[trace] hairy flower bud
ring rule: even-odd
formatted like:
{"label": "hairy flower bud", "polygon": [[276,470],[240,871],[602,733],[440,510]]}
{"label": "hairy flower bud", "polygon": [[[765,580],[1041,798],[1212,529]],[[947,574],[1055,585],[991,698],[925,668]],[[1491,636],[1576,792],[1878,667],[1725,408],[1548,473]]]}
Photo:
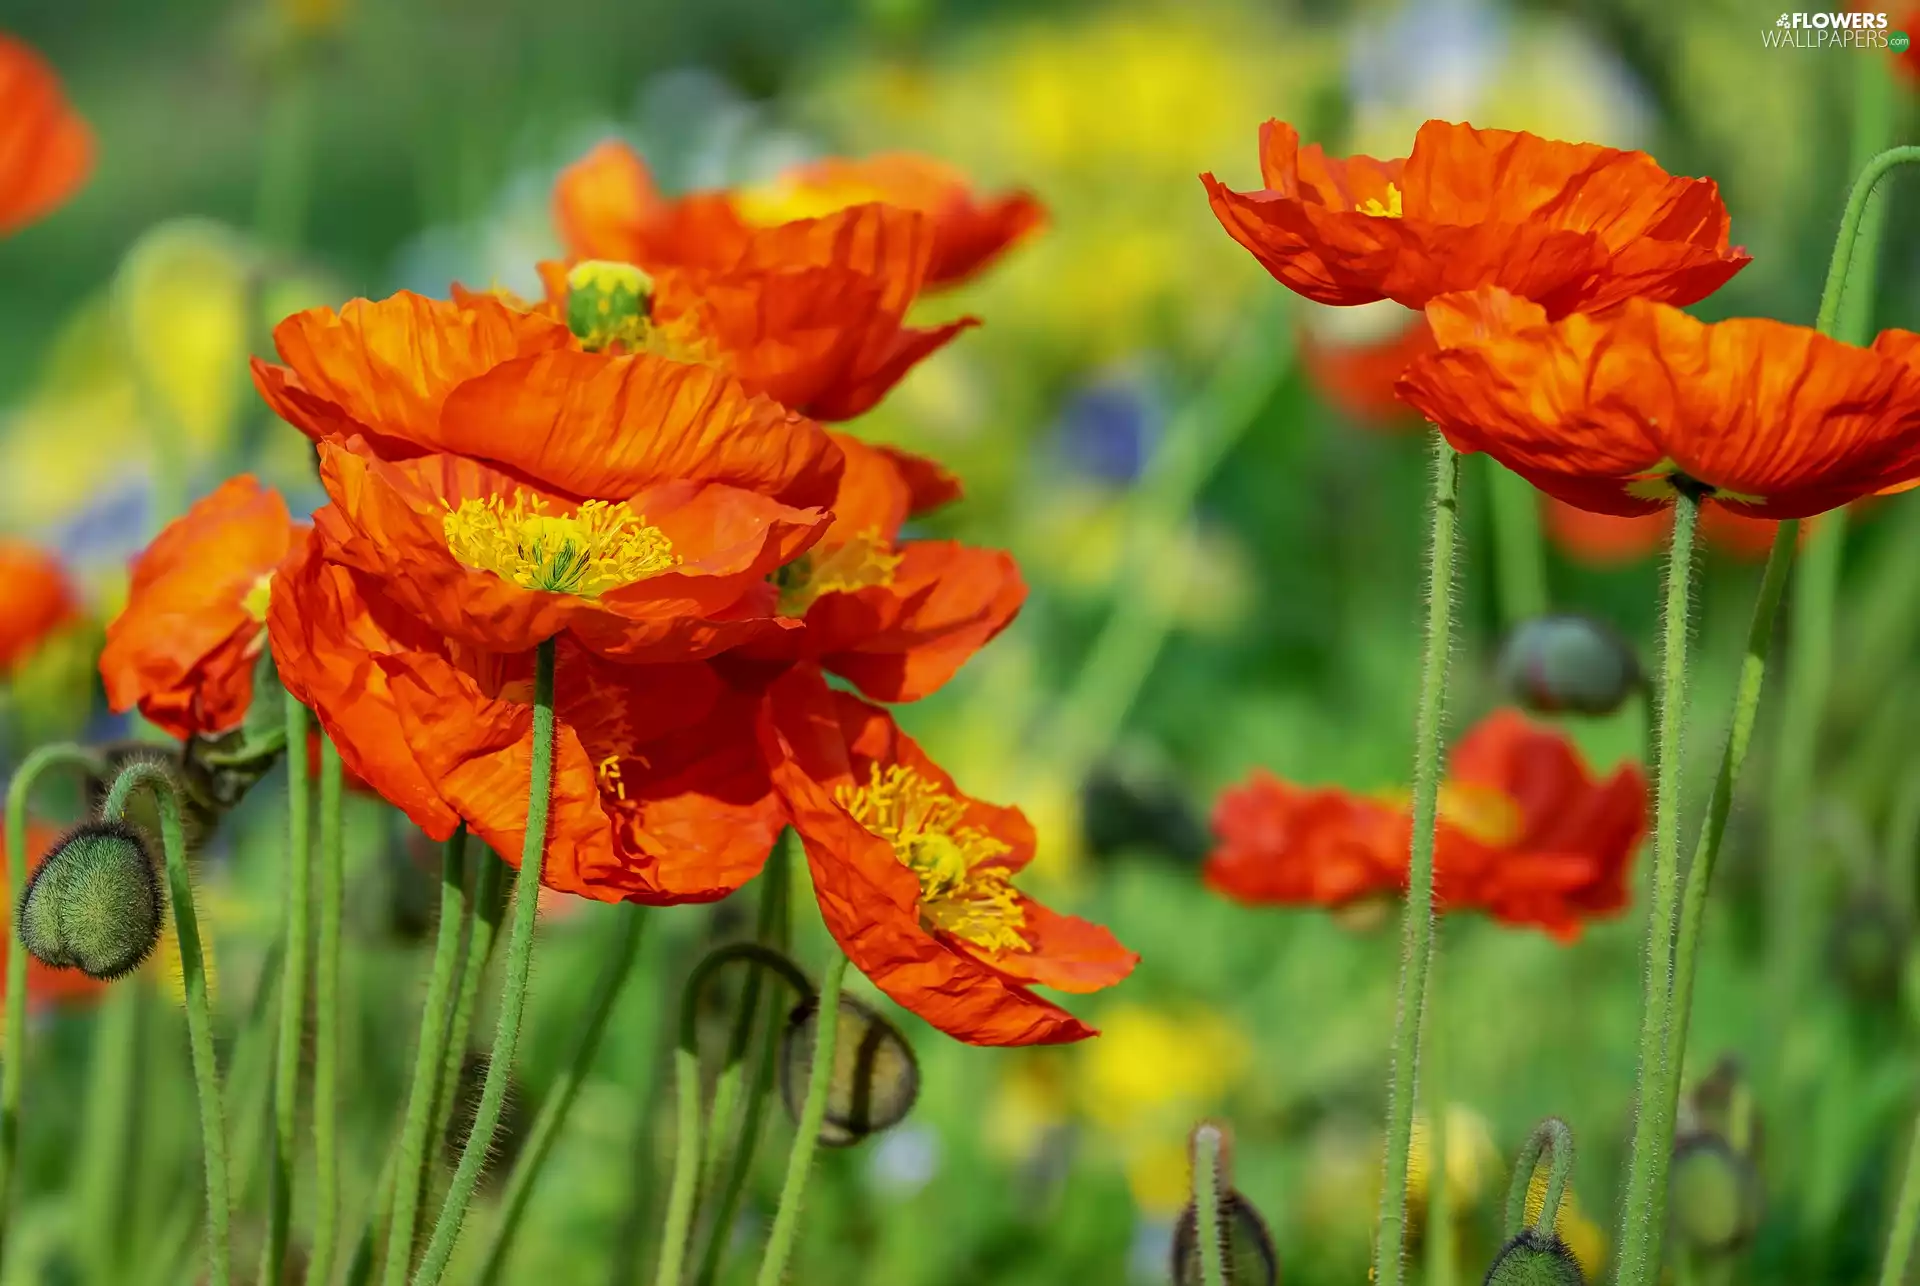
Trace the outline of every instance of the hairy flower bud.
{"label": "hairy flower bud", "polygon": [[1586,1286],[1586,1279],[1575,1256],[1557,1235],[1527,1228],[1507,1242],[1496,1257],[1483,1282],[1483,1286]]}
{"label": "hairy flower bud", "polygon": [[[849,1146],[901,1122],[911,1110],[918,1096],[919,1072],[916,1057],[902,1034],[875,1011],[853,998],[841,997],[834,1049],[834,1065],[819,1142],[830,1147]],[[790,1016],[783,1042],[780,1075],[781,1095],[794,1121],[800,1120],[817,1038],[818,998],[797,1005]]]}
{"label": "hairy flower bud", "polygon": [[[1231,1286],[1278,1286],[1278,1262],[1270,1232],[1252,1204],[1237,1191],[1227,1190],[1218,1197],[1224,1280]],[[1199,1219],[1195,1205],[1189,1201],[1175,1224],[1172,1255],[1174,1286],[1202,1286],[1204,1279],[1199,1237]]]}
{"label": "hairy flower bud", "polygon": [[578,263],[568,274],[567,320],[569,327],[588,349],[603,349],[616,342],[634,346],[643,338],[651,307],[653,284],[651,277],[636,265],[604,260],[591,260]]}
{"label": "hairy flower bud", "polygon": [[1717,1134],[1701,1133],[1682,1138],[1675,1144],[1668,1180],[1670,1222],[1675,1239],[1700,1255],[1726,1254],[1742,1247],[1758,1227],[1761,1210],[1761,1188],[1751,1163]]}
{"label": "hairy flower bud", "polygon": [[20,941],[40,961],[55,968],[75,968],[100,981],[117,979],[138,967],[159,941],[163,903],[159,879],[139,833],[121,822],[94,822],[83,825],[62,839],[39,865],[28,883],[16,919]]}
{"label": "hairy flower bud", "polygon": [[1519,623],[1505,638],[1496,664],[1500,682],[1524,708],[1537,713],[1574,713],[1600,716],[1615,711],[1644,684],[1639,660],[1628,643],[1609,625],[1588,617],[1566,613],[1535,618]]}

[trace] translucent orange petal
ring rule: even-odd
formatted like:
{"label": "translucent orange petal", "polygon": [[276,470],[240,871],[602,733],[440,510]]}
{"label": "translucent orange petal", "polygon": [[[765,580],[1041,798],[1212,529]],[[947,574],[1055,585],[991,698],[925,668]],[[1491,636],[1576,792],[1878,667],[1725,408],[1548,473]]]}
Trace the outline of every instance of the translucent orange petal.
{"label": "translucent orange petal", "polygon": [[1208,887],[1248,905],[1315,905],[1333,907],[1403,888],[1411,824],[1403,808],[1334,788],[1303,789],[1258,769],[1244,783],[1221,794],[1211,821],[1216,842],[1203,873]]}
{"label": "translucent orange petal", "polygon": [[0,236],[6,235],[52,211],[70,197],[92,172],[95,154],[94,135],[85,121],[67,103],[55,72],[32,48],[0,32]]}
{"label": "translucent orange petal", "polygon": [[77,605],[70,583],[59,562],[48,553],[24,541],[0,538],[0,676],[31,655],[48,635],[76,615]]}

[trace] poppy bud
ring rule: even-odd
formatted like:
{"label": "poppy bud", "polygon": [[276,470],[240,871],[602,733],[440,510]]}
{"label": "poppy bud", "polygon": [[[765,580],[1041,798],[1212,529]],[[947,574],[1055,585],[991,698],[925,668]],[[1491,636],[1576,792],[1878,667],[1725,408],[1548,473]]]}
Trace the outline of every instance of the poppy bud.
{"label": "poppy bud", "polygon": [[641,340],[650,313],[653,288],[652,278],[636,265],[606,260],[589,260],[578,264],[568,272],[567,321],[570,329],[588,349],[602,349],[618,341],[632,346]]}
{"label": "poppy bud", "polygon": [[1610,714],[1645,683],[1638,659],[1629,644],[1607,624],[1581,615],[1555,614],[1521,622],[1504,639],[1497,664],[1499,681],[1525,709],[1538,713]]}
{"label": "poppy bud", "polygon": [[[845,995],[840,1000],[833,1069],[819,1143],[835,1147],[849,1146],[900,1122],[912,1110],[920,1087],[916,1056],[900,1032],[873,1009]],[[801,1117],[817,1037],[818,997],[796,1006],[789,1019],[783,1043],[780,1080],[782,1098],[795,1122]]]}
{"label": "poppy bud", "polygon": [[[115,780],[129,765],[148,762],[168,770],[180,806],[184,837],[189,851],[197,850],[214,829],[219,814],[215,804],[203,795],[185,765],[184,750],[160,743],[128,739],[92,748],[101,763],[98,775],[89,776],[86,783],[88,810],[97,814],[103,807]],[[151,847],[162,832],[158,806],[150,792],[139,791],[128,801],[124,819]]]}
{"label": "poppy bud", "polygon": [[1725,1254],[1741,1247],[1757,1229],[1761,1210],[1759,1182],[1750,1163],[1717,1134],[1703,1133],[1684,1137],[1675,1144],[1668,1182],[1670,1223],[1676,1239],[1701,1255]]}
{"label": "poppy bud", "polygon": [[1484,1279],[1483,1286],[1586,1286],[1586,1279],[1575,1256],[1557,1235],[1530,1228],[1523,1230],[1501,1249]]}
{"label": "poppy bud", "polygon": [[80,827],[61,840],[37,868],[26,888],[16,920],[22,945],[41,962],[57,968],[73,967],[101,981],[116,979],[136,969],[157,944],[161,930],[162,900],[159,880],[138,832],[121,822],[94,822]]}
{"label": "poppy bud", "polygon": [[[1194,1130],[1194,1164],[1213,1166],[1218,1222],[1211,1234],[1219,1239],[1224,1280],[1230,1286],[1278,1286],[1278,1262],[1269,1230],[1251,1203],[1232,1187],[1224,1131],[1218,1126],[1205,1122]],[[1175,1286],[1202,1286],[1204,1280],[1200,1220],[1196,1201],[1189,1201],[1175,1223],[1172,1248],[1172,1275]],[[1199,1143],[1211,1132],[1213,1148],[1203,1151]]]}

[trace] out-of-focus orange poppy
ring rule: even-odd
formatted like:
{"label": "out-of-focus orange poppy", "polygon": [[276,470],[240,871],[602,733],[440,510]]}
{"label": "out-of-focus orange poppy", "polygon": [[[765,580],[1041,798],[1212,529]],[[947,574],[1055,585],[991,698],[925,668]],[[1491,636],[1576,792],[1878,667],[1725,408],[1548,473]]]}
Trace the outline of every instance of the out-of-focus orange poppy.
{"label": "out-of-focus orange poppy", "polygon": [[[30,1005],[91,1003],[108,984],[90,977],[76,968],[56,969],[29,955],[27,966],[27,994]],[[29,820],[26,837],[27,850],[33,855],[28,864],[30,870],[51,850],[61,837],[61,833],[35,820]],[[12,929],[13,904],[0,900],[0,970],[4,970],[8,952],[18,948],[18,941]],[[7,852],[5,837],[0,835],[0,881],[5,879],[13,856]]]}
{"label": "out-of-focus orange poppy", "polygon": [[1024,602],[1027,588],[1011,555],[947,540],[899,540],[905,520],[958,497],[959,482],[928,459],[836,434],[847,460],[831,526],[818,544],[777,574],[781,610],[803,622],[804,629],[784,634],[755,649],[755,655],[810,659],[847,678],[876,701],[914,701],[939,688],[977,651],[1009,623]]}
{"label": "out-of-focus orange poppy", "polygon": [[[634,666],[608,664],[563,636],[557,648],[553,782],[543,884],[599,900],[664,904],[721,898],[757,874],[785,818],[760,757],[756,731],[762,684],[703,662]],[[446,839],[461,821],[506,860],[518,863],[524,838],[530,771],[534,655],[479,652],[454,643],[385,597],[376,578],[321,558],[318,536],[298,544],[282,566],[268,621],[275,657],[288,689],[312,708],[351,773],[398,807],[434,839]]]}
{"label": "out-of-focus orange poppy", "polygon": [[291,315],[275,327],[275,344],[286,366],[253,361],[254,382],[271,408],[315,441],[363,437],[376,456],[391,462],[429,454],[461,455],[485,462],[555,496],[619,501],[657,484],[679,481],[715,483],[750,490],[795,507],[825,505],[835,493],[840,467],[839,451],[818,425],[742,388],[739,382],[711,364],[655,352],[588,352],[551,310],[523,310],[494,295],[468,292],[449,302],[403,292],[382,301],[354,300],[337,312],[323,307]]}
{"label": "out-of-focus orange poppy", "polygon": [[1399,383],[1400,396],[1428,417],[1461,451],[1484,451],[1549,494],[1594,512],[1627,516],[1653,512],[1671,503],[1681,485],[1746,516],[1779,519],[1810,516],[1920,478],[1920,336],[1890,329],[1866,349],[1840,343],[1810,329],[1759,318],[1704,324],[1673,307],[1637,300],[1552,322],[1540,305],[1494,288],[1438,298],[1425,310],[1440,351],[1411,364]]}
{"label": "out-of-focus orange poppy", "polygon": [[73,194],[92,171],[96,144],[90,127],[67,103],[55,72],[33,49],[0,32],[0,235],[6,235],[50,212]]}
{"label": "out-of-focus orange poppy", "polygon": [[640,159],[622,145],[608,143],[571,168],[556,189],[557,216],[574,257],[636,263],[654,278],[653,318],[660,325],[699,337],[705,351],[752,390],[817,419],[846,421],[869,409],[913,367],[974,322],[970,317],[929,329],[906,326],[904,316],[925,285],[938,250],[939,228],[933,216],[901,205],[865,202],[809,218],[758,226],[745,220],[725,194],[704,194],[669,202],[659,199]]}
{"label": "out-of-focus orange poppy", "polygon": [[[1920,45],[1910,43],[1906,50],[1894,56],[1894,68],[1897,74],[1912,86],[1920,86]],[[1892,31],[1905,32],[1910,38],[1920,32],[1920,6],[1909,7],[1892,26]]]}
{"label": "out-of-focus orange poppy", "polygon": [[850,961],[891,997],[952,1037],[981,1046],[1071,1042],[1095,1033],[1076,1018],[1030,991],[1035,984],[1076,994],[1118,983],[1138,961],[1102,927],[1048,909],[1017,891],[1011,881],[1034,854],[1034,832],[1021,812],[971,799],[897,727],[886,711],[828,687],[817,671],[801,667],[774,684],[762,731],[776,782],[804,842],[823,919]]}
{"label": "out-of-focus orange poppy", "polygon": [[[1623,566],[1651,557],[1664,548],[1671,525],[1671,511],[1629,516],[1593,513],[1549,496],[1542,496],[1547,531],[1554,541],[1571,559],[1598,567]],[[1710,546],[1747,562],[1766,558],[1778,529],[1778,521],[1752,517],[1713,505],[1703,510],[1700,523],[1701,538]],[[1802,540],[1819,520],[1811,518],[1802,525]]]}
{"label": "out-of-focus orange poppy", "polygon": [[24,541],[0,538],[0,679],[31,655],[49,635],[77,614],[75,598],[67,577],[58,561],[46,552]]}
{"label": "out-of-focus orange poppy", "polygon": [[[1455,746],[1441,796],[1435,855],[1436,905],[1444,911],[1480,910],[1505,923],[1536,926],[1566,941],[1578,936],[1584,921],[1623,910],[1627,902],[1626,875],[1645,828],[1647,782],[1637,765],[1623,764],[1605,781],[1595,781],[1566,737],[1511,710],[1499,710],[1482,721]],[[1213,817],[1217,845],[1206,866],[1207,885],[1243,903],[1337,906],[1406,889],[1411,816],[1403,802],[1328,788],[1301,788],[1258,771],[1247,783],[1224,793]]]}
{"label": "out-of-focus orange poppy", "polygon": [[99,667],[111,708],[122,712],[137,705],[143,717],[178,738],[218,734],[239,725],[251,702],[255,662],[265,642],[264,627],[275,569],[305,527],[292,521],[282,497],[244,474],[227,481],[169,525],[133,563],[127,607],[108,625]]}
{"label": "out-of-focus orange poppy", "polygon": [[625,144],[608,140],[563,172],[554,194],[556,219],[571,254],[582,259],[615,259],[643,263],[727,266],[750,244],[755,229],[831,215],[863,204],[883,204],[919,212],[931,220],[933,244],[923,283],[931,289],[973,277],[1045,222],[1045,210],[1032,194],[1022,191],[985,196],[976,193],[962,171],[935,159],[911,153],[890,153],[863,159],[829,158],[792,167],[765,185],[672,200],[659,195],[641,158]]}
{"label": "out-of-focus orange poppy", "polygon": [[1294,127],[1271,120],[1261,130],[1262,191],[1236,192],[1204,174],[1212,207],[1225,228],[1289,289],[1321,303],[1352,306],[1388,297],[1416,309],[1441,294],[1492,285],[1540,302],[1554,318],[1640,296],[1685,305],[1710,295],[1751,259],[1729,243],[1729,217],[1713,181],[1671,177],[1646,154],[1436,121],[1423,124],[1407,159],[1334,158],[1315,145],[1301,147]]}
{"label": "out-of-focus orange poppy", "polygon": [[1313,385],[1325,399],[1351,419],[1365,426],[1380,427],[1415,419],[1415,413],[1399,399],[1394,384],[1409,362],[1436,350],[1424,318],[1415,316],[1393,336],[1371,342],[1345,343],[1321,337],[1304,327],[1300,332],[1299,347],[1301,363]]}

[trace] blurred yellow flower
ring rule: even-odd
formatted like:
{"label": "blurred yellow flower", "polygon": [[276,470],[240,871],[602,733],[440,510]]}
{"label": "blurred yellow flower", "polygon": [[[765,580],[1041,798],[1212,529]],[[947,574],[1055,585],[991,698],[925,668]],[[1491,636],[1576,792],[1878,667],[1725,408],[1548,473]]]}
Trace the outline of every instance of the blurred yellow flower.
{"label": "blurred yellow flower", "polygon": [[[1445,1166],[1448,1193],[1456,1212],[1464,1212],[1485,1197],[1490,1179],[1497,1179],[1502,1161],[1487,1119],[1469,1106],[1453,1102],[1445,1111]],[[1416,1114],[1409,1158],[1409,1204],[1417,1210],[1424,1210],[1430,1166],[1430,1124],[1425,1115]]]}
{"label": "blurred yellow flower", "polygon": [[1123,1004],[1100,1012],[1101,1038],[1081,1046],[1079,1093],[1085,1114],[1098,1125],[1115,1132],[1160,1122],[1173,1122],[1182,1139],[1197,1117],[1214,1107],[1242,1077],[1252,1052],[1246,1035],[1230,1021],[1199,1006],[1183,1005],[1178,1011],[1154,1009],[1139,1004]]}
{"label": "blurred yellow flower", "polygon": [[987,1106],[984,1122],[984,1138],[989,1148],[1002,1157],[1023,1159],[1032,1155],[1049,1133],[1068,1119],[1068,1104],[1056,1057],[1052,1051],[1021,1051],[1002,1060],[1002,1073],[995,1093]]}

